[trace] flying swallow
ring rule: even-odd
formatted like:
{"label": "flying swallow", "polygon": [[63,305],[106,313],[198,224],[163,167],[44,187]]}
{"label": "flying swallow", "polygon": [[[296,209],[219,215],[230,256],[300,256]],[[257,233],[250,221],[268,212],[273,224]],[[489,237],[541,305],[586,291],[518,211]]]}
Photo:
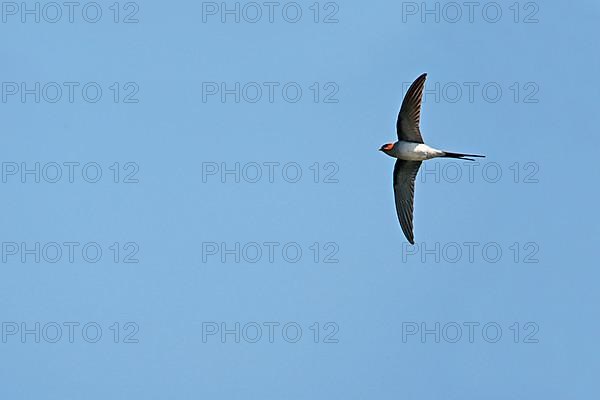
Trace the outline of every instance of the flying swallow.
{"label": "flying swallow", "polygon": [[410,243],[414,245],[413,222],[414,182],[422,161],[438,157],[454,158],[475,161],[471,157],[486,157],[481,155],[456,153],[439,150],[424,144],[419,127],[421,106],[424,86],[427,74],[425,72],[415,80],[406,93],[399,112],[396,126],[398,142],[385,144],[379,150],[392,157],[396,158],[393,175],[393,184],[397,214],[403,232]]}

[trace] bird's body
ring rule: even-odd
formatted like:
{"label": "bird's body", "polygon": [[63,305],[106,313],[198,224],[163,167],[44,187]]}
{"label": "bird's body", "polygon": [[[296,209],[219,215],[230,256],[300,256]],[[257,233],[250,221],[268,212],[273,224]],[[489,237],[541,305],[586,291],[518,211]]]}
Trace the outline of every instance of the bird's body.
{"label": "bird's body", "polygon": [[423,143],[412,142],[400,140],[395,143],[391,151],[385,153],[395,158],[408,161],[422,161],[443,156],[445,152],[433,148]]}
{"label": "bird's body", "polygon": [[407,92],[402,104],[397,121],[396,126],[398,142],[385,144],[379,149],[386,154],[397,159],[395,164],[393,183],[397,215],[402,229],[408,241],[414,245],[413,224],[414,182],[422,161],[438,157],[454,158],[472,160],[466,157],[485,157],[480,155],[456,153],[439,150],[426,145],[423,141],[419,127],[422,96],[426,78],[426,74],[422,74],[413,83]]}

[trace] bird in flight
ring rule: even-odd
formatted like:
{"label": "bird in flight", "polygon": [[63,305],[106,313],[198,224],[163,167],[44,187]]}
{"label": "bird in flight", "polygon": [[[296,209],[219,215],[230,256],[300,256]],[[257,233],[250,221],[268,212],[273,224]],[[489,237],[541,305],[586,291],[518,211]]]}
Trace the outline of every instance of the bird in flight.
{"label": "bird in flight", "polygon": [[413,222],[414,182],[422,161],[438,157],[454,158],[475,161],[471,157],[486,157],[481,155],[456,153],[439,150],[424,144],[419,127],[421,107],[424,85],[428,74],[424,73],[415,80],[406,93],[399,112],[396,126],[398,141],[393,143],[384,144],[379,150],[392,157],[396,158],[393,175],[393,184],[397,214],[403,232],[410,243],[414,245]]}

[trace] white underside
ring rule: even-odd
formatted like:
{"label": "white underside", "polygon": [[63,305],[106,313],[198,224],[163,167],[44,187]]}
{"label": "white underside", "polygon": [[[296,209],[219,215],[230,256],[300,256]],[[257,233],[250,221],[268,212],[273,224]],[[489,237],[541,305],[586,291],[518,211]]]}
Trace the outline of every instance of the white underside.
{"label": "white underside", "polygon": [[390,153],[390,155],[399,159],[410,161],[421,161],[443,156],[445,154],[443,151],[435,149],[425,144],[412,142],[398,141]]}

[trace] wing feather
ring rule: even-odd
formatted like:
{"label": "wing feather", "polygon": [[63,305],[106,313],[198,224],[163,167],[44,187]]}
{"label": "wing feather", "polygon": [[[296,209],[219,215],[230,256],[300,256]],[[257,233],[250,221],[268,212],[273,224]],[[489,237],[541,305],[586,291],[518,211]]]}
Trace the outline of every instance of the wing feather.
{"label": "wing feather", "polygon": [[420,122],[420,115],[423,92],[427,75],[425,72],[413,82],[409,88],[403,100],[401,108],[399,112],[396,126],[398,138],[400,140],[415,142],[420,143],[424,143],[421,134],[419,126]]}
{"label": "wing feather", "polygon": [[413,224],[414,186],[415,179],[422,162],[420,161],[408,161],[397,159],[394,169],[394,178],[393,183],[396,209],[399,221],[403,232],[410,243],[414,244]]}

